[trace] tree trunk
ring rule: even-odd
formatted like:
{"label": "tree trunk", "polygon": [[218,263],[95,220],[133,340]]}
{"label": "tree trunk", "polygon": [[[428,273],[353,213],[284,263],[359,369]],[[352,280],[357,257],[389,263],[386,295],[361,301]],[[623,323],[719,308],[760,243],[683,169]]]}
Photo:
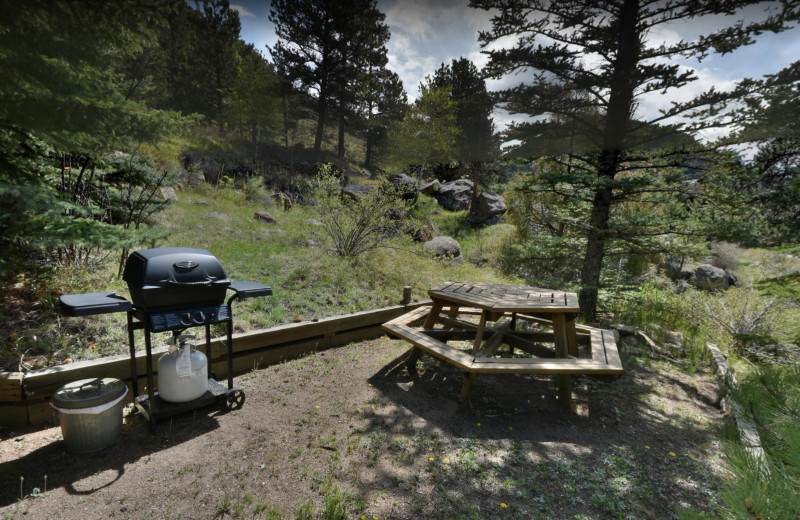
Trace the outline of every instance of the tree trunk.
{"label": "tree trunk", "polygon": [[599,286],[608,228],[608,222],[610,214],[612,191],[606,188],[598,190],[595,194],[590,220],[590,228],[587,238],[587,243],[581,275],[581,289],[579,295],[579,305],[583,316],[588,323],[596,321],[596,315]]}
{"label": "tree trunk", "polygon": [[318,120],[315,137],[314,150],[314,154],[315,160],[320,161],[320,153],[326,119],[327,105],[327,98],[326,100],[327,93],[321,88],[318,103]]}
{"label": "tree trunk", "polygon": [[[614,180],[621,158],[621,154],[633,109],[635,75],[641,44],[637,28],[639,8],[638,0],[625,0],[621,9],[615,61],[610,82],[609,102],[604,132],[602,149],[597,167],[597,174],[600,179]],[[597,305],[602,266],[607,241],[609,237],[609,221],[613,199],[612,187],[603,182],[595,190],[590,218],[590,224],[581,276],[581,288],[579,298],[581,313],[586,321],[595,322],[597,317]]]}
{"label": "tree trunk", "polygon": [[283,97],[283,106],[284,140],[285,147],[288,151],[289,145],[289,137],[288,106],[288,92],[285,91]]}
{"label": "tree trunk", "polygon": [[344,172],[345,168],[345,119],[344,108],[340,106],[339,118],[338,139],[337,158],[339,165],[340,169]]}

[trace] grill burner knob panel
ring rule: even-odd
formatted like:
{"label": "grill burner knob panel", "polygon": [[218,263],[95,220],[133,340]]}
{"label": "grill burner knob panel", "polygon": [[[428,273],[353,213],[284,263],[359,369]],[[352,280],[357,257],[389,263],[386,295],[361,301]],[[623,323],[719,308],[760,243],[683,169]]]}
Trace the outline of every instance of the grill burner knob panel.
{"label": "grill burner knob panel", "polygon": [[152,332],[161,332],[193,326],[218,323],[230,319],[230,312],[227,305],[223,305],[184,310],[179,310],[168,312],[153,313],[149,315]]}

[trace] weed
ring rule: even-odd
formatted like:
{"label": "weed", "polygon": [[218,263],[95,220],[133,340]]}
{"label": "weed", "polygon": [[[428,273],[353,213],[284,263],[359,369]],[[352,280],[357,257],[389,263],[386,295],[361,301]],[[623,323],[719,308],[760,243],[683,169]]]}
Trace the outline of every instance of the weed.
{"label": "weed", "polygon": [[315,515],[314,508],[311,503],[304,503],[296,510],[294,516],[295,520],[313,520]]}

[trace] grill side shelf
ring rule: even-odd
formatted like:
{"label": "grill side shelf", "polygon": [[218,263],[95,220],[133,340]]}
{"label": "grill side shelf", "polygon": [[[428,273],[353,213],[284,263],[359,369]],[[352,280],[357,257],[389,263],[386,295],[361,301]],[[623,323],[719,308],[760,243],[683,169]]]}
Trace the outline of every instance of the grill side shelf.
{"label": "grill side shelf", "polygon": [[132,305],[129,300],[121,296],[117,295],[113,290],[109,292],[91,293],[68,295],[64,295],[60,296],[61,312],[63,315],[75,317],[90,316],[108,313],[125,312],[132,310]]}
{"label": "grill side shelf", "polygon": [[271,286],[256,282],[250,281],[232,281],[228,288],[235,292],[234,297],[241,299],[252,298],[256,297],[269,296],[273,294]]}

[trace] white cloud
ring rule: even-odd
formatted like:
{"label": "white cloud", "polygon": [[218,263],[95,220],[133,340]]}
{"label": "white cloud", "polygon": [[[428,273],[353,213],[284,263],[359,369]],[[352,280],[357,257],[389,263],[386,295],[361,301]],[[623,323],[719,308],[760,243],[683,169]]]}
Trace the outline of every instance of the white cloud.
{"label": "white cloud", "polygon": [[245,7],[245,6],[237,4],[231,4],[230,7],[232,10],[237,11],[240,17],[254,17],[257,16]]}

